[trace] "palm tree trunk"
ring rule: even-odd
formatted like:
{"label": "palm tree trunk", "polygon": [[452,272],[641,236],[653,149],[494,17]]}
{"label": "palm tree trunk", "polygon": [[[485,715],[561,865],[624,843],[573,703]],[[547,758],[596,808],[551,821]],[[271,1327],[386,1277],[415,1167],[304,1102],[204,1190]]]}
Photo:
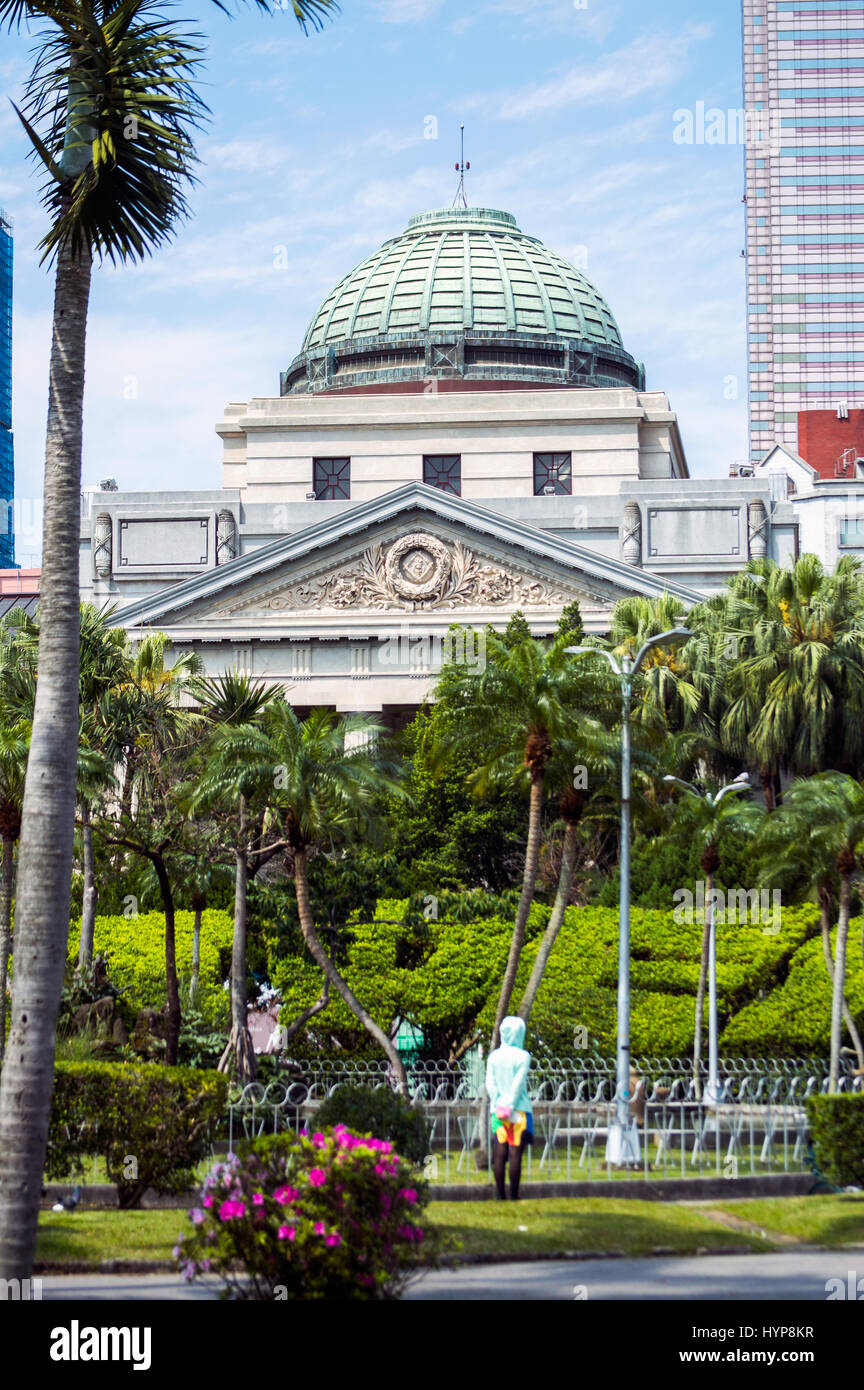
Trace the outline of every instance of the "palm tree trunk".
{"label": "palm tree trunk", "polygon": [[11,948],[11,932],[13,889],[13,866],[14,844],[12,839],[4,837],[2,844],[2,866],[0,866],[0,1060],[4,1058],[6,1031],[6,998],[8,979],[8,964]]}
{"label": "palm tree trunk", "polygon": [[248,1027],[248,1013],[246,992],[247,956],[247,900],[248,866],[245,819],[245,798],[240,798],[240,845],[235,850],[235,896],[231,972],[231,1028],[228,1043],[219,1065],[219,1070],[227,1070],[231,1054],[234,1059],[234,1073],[241,1084],[245,1085],[255,1079],[257,1069],[254,1049]]}
{"label": "palm tree trunk", "polygon": [[46,447],[38,677],[27,769],[18,862],[15,926],[15,958],[9,1043],[0,1083],[0,1278],[27,1278],[31,1275],[53,1084],[55,1037],[68,937],[77,773],[79,648],[78,552],[86,324],[92,261],[86,246],[74,260],[68,244],[59,250],[56,274]]}
{"label": "palm tree trunk", "polygon": [[701,1082],[702,1050],[704,1015],[704,1004],[708,971],[711,929],[713,874],[707,874],[705,882],[705,906],[699,977],[695,1006],[693,1061],[693,1074],[696,1099],[701,1097]]}
{"label": "palm tree trunk", "polygon": [[378,1025],[358,1000],[327,954],[315,930],[309,898],[306,847],[302,845],[294,848],[295,889],[301,930],[308,949],[324,975],[354,1015],[380,1046],[389,1060],[397,1078],[399,1090],[407,1099],[408,1093],[407,1075],[400,1056],[392,1041]]}
{"label": "palm tree trunk", "polygon": [[167,1001],[168,1005],[167,1019],[165,1064],[173,1066],[177,1064],[182,1017],[176,965],[176,940],[174,900],[166,865],[161,853],[154,851],[147,854],[153,865],[159,885],[165,922],[165,953]]}
{"label": "palm tree trunk", "polygon": [[839,909],[837,931],[836,954],[833,979],[830,1047],[829,1092],[836,1092],[838,1088],[840,1059],[842,1008],[845,989],[846,959],[850,911],[851,883],[851,873],[841,871],[840,880]]}
{"label": "palm tree trunk", "polygon": [[92,964],[96,913],[98,894],[95,878],[93,836],[89,807],[86,801],[82,801],[80,807],[83,855],[83,895],[78,967],[79,972],[88,969]]}
{"label": "palm tree trunk", "polygon": [[531,975],[519,1008],[519,1016],[527,1023],[552,950],[564,918],[570,895],[578,848],[578,825],[567,823],[562,850],[562,859],[556,895],[551,914],[537,953]]}
{"label": "palm tree trunk", "polygon": [[531,776],[528,834],[524,867],[522,889],[512,937],[509,955],[497,1007],[492,1044],[493,1051],[500,1043],[500,1025],[506,1015],[515,985],[528,916],[534,895],[539,857],[541,834],[541,820],[544,786],[544,778],[542,770],[533,770]]}
{"label": "palm tree trunk", "polygon": [[190,985],[190,1001],[194,1003],[198,992],[200,977],[200,954],[201,930],[203,907],[199,904],[194,907],[192,955],[192,967]]}
{"label": "palm tree trunk", "polygon": [[[834,973],[834,963],[830,936],[831,928],[831,918],[827,896],[820,892],[820,916],[823,950],[827,971],[833,987]],[[844,996],[842,1006],[842,1016],[856,1054],[858,1067],[864,1070],[864,1047],[847,1001]]]}

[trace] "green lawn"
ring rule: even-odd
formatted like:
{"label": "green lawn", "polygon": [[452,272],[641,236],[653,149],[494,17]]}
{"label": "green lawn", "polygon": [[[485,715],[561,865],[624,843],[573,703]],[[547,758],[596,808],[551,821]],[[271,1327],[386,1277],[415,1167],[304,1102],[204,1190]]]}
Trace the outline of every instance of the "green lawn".
{"label": "green lawn", "polygon": [[[774,1249],[792,1241],[825,1245],[864,1244],[864,1197],[841,1195],[677,1204],[614,1198],[526,1199],[517,1204],[490,1202],[431,1203],[425,1219],[448,1235],[448,1246],[469,1255],[542,1254],[576,1251],[604,1251],[643,1255],[658,1252],[683,1254],[743,1246],[755,1251]],[[144,1261],[171,1260],[171,1250],[186,1222],[183,1211],[136,1211],[100,1210],[58,1215],[50,1211],[41,1213],[36,1258],[42,1267],[60,1271],[64,1266],[96,1267],[108,1260]]]}
{"label": "green lawn", "polygon": [[47,1211],[41,1212],[37,1240],[37,1262],[53,1269],[79,1264],[98,1267],[101,1262],[109,1260],[146,1261],[169,1260],[178,1235],[188,1224],[183,1211],[171,1210],[124,1211],[110,1209],[81,1211],[60,1214]]}

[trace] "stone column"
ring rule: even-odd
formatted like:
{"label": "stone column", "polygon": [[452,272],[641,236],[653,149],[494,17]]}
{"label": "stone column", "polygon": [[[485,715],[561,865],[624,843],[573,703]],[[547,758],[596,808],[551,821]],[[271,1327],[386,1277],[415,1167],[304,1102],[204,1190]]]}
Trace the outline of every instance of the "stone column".
{"label": "stone column", "polygon": [[638,503],[632,500],[626,503],[623,513],[621,529],[621,551],[624,562],[635,567],[641,567],[642,561],[642,525],[641,510]]}
{"label": "stone column", "polygon": [[217,519],[216,546],[216,565],[218,566],[228,563],[236,557],[236,521],[233,513],[228,508],[219,512]]}
{"label": "stone column", "polygon": [[94,567],[96,576],[101,579],[109,579],[112,574],[112,520],[110,514],[102,512],[98,514],[96,519],[93,538],[94,556]]}
{"label": "stone column", "polygon": [[767,557],[768,545],[768,519],[766,509],[762,499],[753,499],[748,506],[748,552],[751,559]]}

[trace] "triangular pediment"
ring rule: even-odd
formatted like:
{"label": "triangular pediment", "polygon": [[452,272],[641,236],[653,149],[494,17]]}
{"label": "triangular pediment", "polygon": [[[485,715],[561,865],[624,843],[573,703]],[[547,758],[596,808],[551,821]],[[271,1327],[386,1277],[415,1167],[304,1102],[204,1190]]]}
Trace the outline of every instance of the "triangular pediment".
{"label": "triangular pediment", "polygon": [[305,630],[315,618],[328,628],[349,627],[365,616],[389,619],[423,615],[436,622],[493,621],[521,608],[529,619],[557,614],[565,604],[577,598],[586,617],[599,621],[623,595],[677,592],[685,608],[700,600],[698,594],[521,522],[419,484],[413,484],[358,506],[123,609],[115,619],[127,627],[159,625],[186,630],[285,629],[297,624]]}

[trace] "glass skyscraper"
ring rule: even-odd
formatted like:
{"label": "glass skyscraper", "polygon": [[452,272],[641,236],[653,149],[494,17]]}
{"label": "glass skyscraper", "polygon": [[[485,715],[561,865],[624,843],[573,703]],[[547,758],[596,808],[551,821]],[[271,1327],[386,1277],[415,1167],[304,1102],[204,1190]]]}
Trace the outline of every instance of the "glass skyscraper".
{"label": "glass skyscraper", "polygon": [[14,496],[14,465],[11,404],[12,388],[12,251],[13,243],[11,222],[0,209],[0,569],[11,567],[14,562],[13,502]]}
{"label": "glass skyscraper", "polygon": [[798,411],[864,408],[864,0],[743,0],[745,104],[751,130],[746,149],[748,333],[749,338],[750,458],[759,459],[776,440],[798,450]]}

